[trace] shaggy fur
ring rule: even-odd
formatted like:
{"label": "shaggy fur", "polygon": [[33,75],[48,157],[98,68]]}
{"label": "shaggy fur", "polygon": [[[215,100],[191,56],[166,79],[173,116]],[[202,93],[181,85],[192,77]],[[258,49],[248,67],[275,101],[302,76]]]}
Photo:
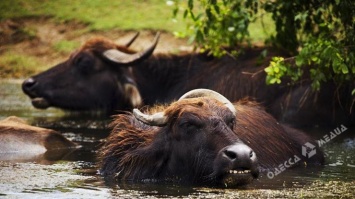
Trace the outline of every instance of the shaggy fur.
{"label": "shaggy fur", "polygon": [[[173,152],[171,146],[178,141],[177,137],[181,136],[176,133],[177,123],[184,113],[193,112],[198,113],[201,118],[209,114],[211,109],[221,115],[225,115],[229,111],[220,111],[219,106],[213,101],[203,98],[198,98],[193,100],[179,101],[166,106],[154,107],[152,112],[164,110],[169,119],[168,124],[164,127],[149,126],[139,121],[130,113],[117,115],[111,126],[113,129],[110,135],[99,152],[99,157],[101,165],[101,171],[104,176],[121,180],[141,180],[144,178],[159,180],[175,179],[177,177],[168,175],[167,161]],[[234,104],[237,110],[237,118],[232,123],[231,127],[238,140],[240,140],[252,148],[256,154],[258,158],[260,168],[272,169],[283,163],[296,155],[303,160],[299,163],[307,162],[309,164],[322,164],[324,160],[322,152],[317,148],[318,152],[317,155],[309,159],[303,157],[301,153],[302,145],[307,142],[315,144],[313,140],[304,133],[280,124],[257,104],[246,100]],[[200,163],[192,166],[191,164],[188,171],[181,170],[181,176],[192,171],[194,176],[205,175],[200,173],[209,169],[207,165],[211,165],[213,161],[213,157],[200,157]],[[194,143],[190,143],[180,149],[182,152],[187,148],[192,148],[202,143],[198,140]],[[224,143],[217,138],[213,140],[219,145]],[[176,164],[184,166],[182,160]],[[190,154],[185,158],[187,159],[194,154]],[[202,180],[196,177],[195,181]],[[211,156],[215,152],[209,152]]]}

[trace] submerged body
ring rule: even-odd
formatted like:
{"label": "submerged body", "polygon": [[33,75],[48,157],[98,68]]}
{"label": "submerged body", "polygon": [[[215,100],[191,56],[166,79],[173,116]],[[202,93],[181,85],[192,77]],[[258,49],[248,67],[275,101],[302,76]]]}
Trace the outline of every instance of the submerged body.
{"label": "submerged body", "polygon": [[47,162],[47,160],[56,160],[73,151],[77,146],[75,143],[67,139],[62,135],[54,130],[37,127],[26,124],[23,120],[14,116],[12,116],[0,121],[0,161],[28,161]]}
{"label": "submerged body", "polygon": [[163,181],[182,183],[232,187],[247,184],[257,177],[261,168],[274,168],[296,155],[303,159],[298,163],[317,164],[322,164],[324,160],[323,154],[318,147],[319,153],[309,159],[302,155],[302,145],[307,142],[315,144],[313,140],[304,133],[279,124],[276,120],[257,105],[249,102],[240,102],[236,104],[226,103],[204,95],[184,98],[167,106],[155,107],[148,111],[151,115],[143,114],[136,110],[133,114],[129,113],[118,115],[112,124],[113,130],[98,154],[101,162],[101,172],[105,177],[120,180],[142,181],[146,180]]}

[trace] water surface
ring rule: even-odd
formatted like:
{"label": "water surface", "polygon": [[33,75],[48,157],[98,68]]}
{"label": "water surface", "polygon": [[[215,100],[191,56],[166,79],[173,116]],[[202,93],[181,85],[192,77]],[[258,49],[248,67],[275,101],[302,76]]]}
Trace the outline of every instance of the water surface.
{"label": "water surface", "polygon": [[[95,153],[102,140],[109,134],[108,125],[111,119],[96,115],[69,114],[60,110],[52,108],[45,110],[40,110],[33,108],[30,101],[21,91],[21,80],[0,80],[0,120],[13,115],[21,118],[33,125],[57,130],[66,137],[83,147],[55,159],[48,159],[41,157],[23,161],[0,161],[0,197],[15,198],[127,198],[239,198],[353,198],[355,194],[355,128],[349,128],[341,134],[322,146],[326,154],[327,165],[320,167],[309,167],[293,169],[289,169],[270,179],[266,173],[261,173],[261,177],[250,185],[236,189],[228,189],[200,187],[193,187],[173,185],[119,183],[105,182],[97,173],[97,167],[95,157]],[[342,124],[333,127],[304,129],[318,140]]]}

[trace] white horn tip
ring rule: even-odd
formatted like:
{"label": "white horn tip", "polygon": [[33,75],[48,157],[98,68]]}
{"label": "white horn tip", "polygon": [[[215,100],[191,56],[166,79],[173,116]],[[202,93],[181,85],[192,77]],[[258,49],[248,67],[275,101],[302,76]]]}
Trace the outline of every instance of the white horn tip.
{"label": "white horn tip", "polygon": [[158,126],[164,126],[167,122],[167,118],[164,113],[165,112],[159,112],[152,115],[148,115],[143,113],[139,110],[135,108],[134,110],[133,108],[133,115],[140,121],[149,125]]}

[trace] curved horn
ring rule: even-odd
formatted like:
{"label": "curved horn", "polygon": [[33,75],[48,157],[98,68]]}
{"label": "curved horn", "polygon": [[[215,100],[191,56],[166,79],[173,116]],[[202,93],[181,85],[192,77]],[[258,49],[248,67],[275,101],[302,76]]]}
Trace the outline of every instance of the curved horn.
{"label": "curved horn", "polygon": [[219,93],[212,90],[206,89],[194,89],[196,90],[192,90],[186,93],[181,97],[180,96],[179,100],[189,98],[206,97],[210,97],[215,99],[223,103],[226,107],[230,109],[235,116],[236,114],[236,110],[234,106],[229,100]]}
{"label": "curved horn", "polygon": [[152,115],[148,115],[143,113],[137,109],[133,109],[133,114],[136,118],[137,119],[149,125],[154,126],[164,126],[167,122],[168,118],[164,115],[164,112],[159,112]]}
{"label": "curved horn", "polygon": [[134,36],[130,39],[130,41],[126,43],[125,47],[128,47],[126,48],[130,47],[131,44],[135,41],[138,36],[139,36],[140,32],[136,32]]}
{"label": "curved horn", "polygon": [[154,40],[151,46],[145,50],[144,51],[133,54],[128,54],[120,51],[116,49],[110,49],[103,52],[103,56],[109,60],[116,63],[125,65],[129,65],[134,64],[147,58],[152,54],[157,44],[159,39],[160,34],[159,31],[156,35]]}

